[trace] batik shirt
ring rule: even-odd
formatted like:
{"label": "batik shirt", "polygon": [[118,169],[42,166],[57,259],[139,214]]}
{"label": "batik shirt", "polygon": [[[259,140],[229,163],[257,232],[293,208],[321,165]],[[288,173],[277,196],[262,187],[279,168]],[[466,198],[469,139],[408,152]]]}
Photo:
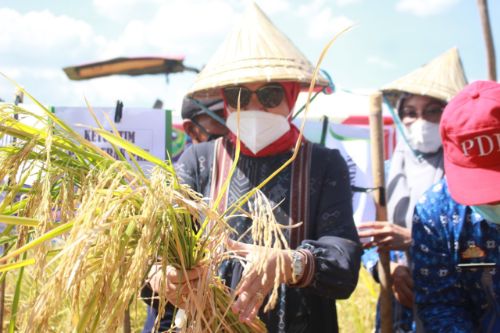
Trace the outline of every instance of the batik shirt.
{"label": "batik shirt", "polygon": [[[413,272],[415,287],[415,301],[418,308],[419,316],[428,332],[500,332],[500,277],[498,272],[500,261],[500,226],[485,220],[479,215],[473,212],[470,207],[458,204],[451,198],[445,178],[429,190],[420,200],[416,207],[413,224],[413,243],[411,251],[413,262]],[[497,265],[491,268],[465,268],[458,266],[470,263],[488,263]]]}
{"label": "batik shirt", "polygon": [[[312,284],[304,288],[294,288],[283,285],[280,291],[279,301],[275,309],[267,313],[259,314],[270,333],[278,332],[297,333],[338,332],[335,304],[335,299],[347,298],[356,286],[360,262],[360,247],[353,219],[350,185],[347,165],[338,151],[313,144],[309,169],[308,190],[302,189],[302,194],[307,196],[309,201],[308,218],[303,222],[307,231],[301,246],[307,248],[313,253],[316,263],[316,270]],[[228,190],[228,201],[229,205],[259,184],[291,157],[292,151],[265,157],[252,157],[241,155]],[[213,166],[215,141],[194,145],[184,153],[177,163],[177,172],[182,181],[206,197],[210,195],[211,176]],[[291,203],[291,168],[287,167],[262,188],[262,192],[275,207],[274,212],[277,222],[284,224],[288,223],[288,214]],[[241,266],[234,262],[221,265],[221,276],[231,288],[235,288],[241,275]],[[233,238],[237,239],[245,234],[252,221],[244,216],[237,216],[230,219],[229,223],[236,233]],[[242,241],[252,243],[251,237],[243,237]]]}

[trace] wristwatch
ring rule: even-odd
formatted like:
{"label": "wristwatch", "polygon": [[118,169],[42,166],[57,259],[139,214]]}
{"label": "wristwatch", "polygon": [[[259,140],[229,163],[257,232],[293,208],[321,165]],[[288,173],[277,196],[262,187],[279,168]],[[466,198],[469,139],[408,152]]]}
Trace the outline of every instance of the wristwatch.
{"label": "wristwatch", "polygon": [[300,279],[303,276],[305,268],[304,256],[298,251],[293,251],[292,256],[292,284],[296,284]]}

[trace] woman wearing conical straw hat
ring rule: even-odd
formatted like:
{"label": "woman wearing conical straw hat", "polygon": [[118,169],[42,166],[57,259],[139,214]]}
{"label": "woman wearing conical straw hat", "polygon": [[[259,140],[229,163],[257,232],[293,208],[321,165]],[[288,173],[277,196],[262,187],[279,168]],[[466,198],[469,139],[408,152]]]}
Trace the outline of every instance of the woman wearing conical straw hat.
{"label": "woman wearing conical straw hat", "polygon": [[[361,250],[353,220],[348,169],[339,152],[304,140],[298,149],[295,160],[260,189],[261,193],[272,203],[274,216],[281,225],[298,227],[283,229],[290,248],[271,252],[263,261],[252,260],[248,254],[260,253],[261,247],[255,244],[255,238],[247,232],[253,222],[245,216],[232,216],[228,222],[235,231],[228,243],[228,249],[245,259],[241,261],[228,260],[220,266],[221,277],[234,290],[235,300],[231,308],[241,322],[250,322],[259,315],[269,332],[338,332],[335,300],[348,298],[357,284]],[[183,181],[207,197],[216,198],[232,166],[238,131],[241,142],[241,151],[236,170],[218,208],[223,211],[266,179],[292,156],[300,132],[291,122],[292,111],[300,90],[308,87],[313,77],[314,68],[299,50],[276,28],[256,5],[252,4],[245,13],[237,28],[231,33],[196,79],[190,94],[194,97],[222,96],[225,102],[226,124],[231,132],[223,138],[194,146],[183,154],[178,163],[178,172]],[[271,296],[274,282],[279,281],[274,309],[264,309]],[[326,87],[328,83],[321,75],[317,81],[318,88]],[[252,199],[242,207],[247,212]],[[251,269],[259,264],[262,270]],[[169,290],[166,294],[175,294],[175,290]]]}
{"label": "woman wearing conical straw hat", "polygon": [[[383,92],[395,104],[403,133],[399,140],[391,161],[387,182],[388,208],[389,221],[366,222],[358,226],[359,237],[373,237],[373,240],[364,244],[368,250],[363,257],[364,264],[376,275],[375,265],[378,260],[375,250],[371,247],[376,246],[380,249],[394,250],[391,254],[391,274],[395,299],[393,303],[393,326],[395,332],[422,332],[419,322],[414,320],[414,311],[413,284],[407,252],[411,244],[411,229],[415,205],[428,188],[441,179],[444,175],[443,153],[439,131],[439,125],[444,108],[448,101],[466,85],[466,79],[457,48],[452,48],[424,66],[383,87]],[[377,315],[377,332],[380,328],[380,319]]]}

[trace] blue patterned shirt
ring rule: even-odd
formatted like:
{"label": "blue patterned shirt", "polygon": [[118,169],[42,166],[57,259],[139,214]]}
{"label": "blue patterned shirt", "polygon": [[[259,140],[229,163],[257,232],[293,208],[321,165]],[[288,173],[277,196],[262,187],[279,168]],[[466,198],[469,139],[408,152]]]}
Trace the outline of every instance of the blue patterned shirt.
{"label": "blue patterned shirt", "polygon": [[[413,243],[411,251],[413,259],[413,272],[415,287],[415,300],[419,313],[427,332],[500,332],[500,277],[498,272],[500,261],[500,226],[486,221],[469,207],[456,203],[450,196],[446,180],[443,179],[429,190],[420,200],[415,210],[413,225]],[[463,268],[456,265],[468,263],[486,263],[497,264],[492,268]]]}

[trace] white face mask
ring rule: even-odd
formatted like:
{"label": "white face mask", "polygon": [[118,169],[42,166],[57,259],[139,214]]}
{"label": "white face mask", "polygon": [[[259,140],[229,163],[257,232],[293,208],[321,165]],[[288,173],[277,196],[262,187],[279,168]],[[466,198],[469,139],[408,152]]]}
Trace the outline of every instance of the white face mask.
{"label": "white face mask", "polygon": [[[241,140],[245,145],[249,149],[255,154],[264,148],[271,144],[290,130],[290,125],[286,117],[268,112],[247,110],[240,112],[239,135]],[[226,121],[226,125],[232,133],[236,135],[238,128],[238,116],[236,111],[232,113],[230,113]]]}
{"label": "white face mask", "polygon": [[415,121],[407,128],[409,134],[408,138],[412,148],[417,150],[423,153],[429,153],[436,152],[442,145],[441,137],[439,130],[439,124],[427,121],[420,118]]}
{"label": "white face mask", "polygon": [[498,205],[483,205],[471,206],[472,210],[480,215],[485,219],[490,222],[492,222],[496,224],[500,224],[500,204],[496,204]]}

